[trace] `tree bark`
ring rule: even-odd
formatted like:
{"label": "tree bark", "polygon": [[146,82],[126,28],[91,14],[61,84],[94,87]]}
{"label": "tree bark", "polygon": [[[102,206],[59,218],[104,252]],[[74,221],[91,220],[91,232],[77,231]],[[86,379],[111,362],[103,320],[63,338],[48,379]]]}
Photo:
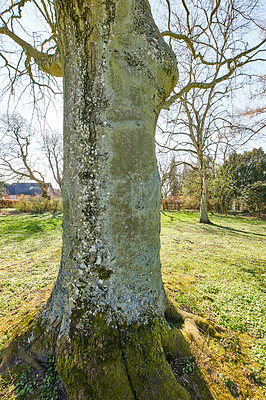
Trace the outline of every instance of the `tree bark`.
{"label": "tree bark", "polygon": [[[146,1],[106,1],[92,3],[83,1],[80,7],[73,2],[56,1],[64,74],[64,174],[63,189],[64,225],[62,260],[58,280],[49,303],[49,312],[52,319],[61,314],[68,317],[78,301],[90,303],[90,313],[106,312],[111,315],[119,314],[122,320],[135,321],[148,310],[161,317],[165,298],[160,271],[159,250],[159,214],[161,200],[159,178],[155,156],[154,131],[160,108],[176,82],[176,60],[161,37],[154,24]],[[62,286],[65,290],[66,305],[59,307],[57,298],[63,296]],[[64,326],[63,331],[71,328]]]}
{"label": "tree bark", "polygon": [[[190,355],[189,350],[180,331],[169,326],[165,318],[165,312],[171,319],[177,312],[169,307],[162,282],[159,255],[160,212],[161,202],[160,185],[155,152],[155,126],[161,107],[175,85],[178,75],[175,57],[162,38],[153,21],[147,0],[54,0],[58,26],[59,46],[64,78],[64,167],[62,191],[64,216],[63,223],[63,244],[60,270],[50,298],[38,318],[29,317],[5,350],[0,370],[4,369],[14,354],[24,361],[34,360],[41,371],[48,355],[56,355],[57,369],[71,399],[78,400],[166,400],[213,399],[198,373],[193,374],[192,385],[174,374],[169,362]],[[189,387],[188,391],[178,382],[178,378]]]}
{"label": "tree bark", "polygon": [[206,173],[205,166],[202,167],[201,176],[201,193],[200,212],[200,223],[211,224],[211,221],[209,220],[208,213],[208,183]]}
{"label": "tree bark", "polygon": [[161,277],[159,253],[160,212],[161,200],[159,176],[156,163],[154,138],[156,123],[161,107],[175,85],[177,78],[177,70],[175,57],[160,35],[153,21],[148,2],[144,0],[61,1],[57,0],[55,4],[64,78],[64,146],[63,209],[64,213],[62,258],[59,274],[51,296],[34,330],[34,335],[45,330],[35,347],[37,355],[41,344],[45,348],[49,336],[49,350],[56,354],[58,371],[66,387],[70,399],[157,399],[190,399],[188,392],[178,384],[165,356],[162,343],[165,326],[164,314],[166,298]]}

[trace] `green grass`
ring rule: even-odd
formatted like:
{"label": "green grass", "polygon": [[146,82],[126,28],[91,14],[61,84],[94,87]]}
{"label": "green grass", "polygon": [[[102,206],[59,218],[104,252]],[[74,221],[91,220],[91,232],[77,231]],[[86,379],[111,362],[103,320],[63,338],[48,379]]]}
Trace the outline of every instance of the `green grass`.
{"label": "green grass", "polygon": [[174,304],[184,309],[209,318],[225,327],[241,333],[247,332],[250,336],[253,354],[266,370],[266,245],[266,223],[257,219],[236,217],[214,216],[211,219],[214,225],[208,225],[198,224],[198,214],[174,212],[162,216],[162,230],[161,241],[162,247],[161,256],[164,280],[169,294]]}
{"label": "green grass", "polygon": [[41,304],[43,304],[47,297],[47,290],[55,280],[58,270],[61,248],[61,237],[62,215],[54,215],[50,214],[36,215],[20,214],[0,217],[0,346],[6,342],[13,332],[14,325],[24,318],[27,313],[33,309],[37,310]]}
{"label": "green grass", "polygon": [[[266,369],[266,259],[266,239],[265,222],[257,219],[232,216],[211,216],[214,225],[198,224],[199,214],[179,212],[170,212],[162,215],[161,254],[163,278],[168,296],[176,306],[190,312],[201,315],[229,329],[229,333],[220,342],[214,340],[207,349],[208,354],[217,352],[220,364],[214,360],[206,362],[206,370],[212,368],[213,372],[210,381],[219,380],[222,394],[226,383],[242,375],[242,390],[254,390],[252,395],[243,395],[242,399],[262,399],[260,390]],[[9,215],[0,217],[0,346],[6,342],[13,333],[19,323],[28,313],[37,312],[47,299],[58,271],[61,250],[62,214],[53,215],[48,213],[43,215],[31,215],[27,214]],[[231,398],[229,392],[229,398],[219,394],[217,399]],[[233,362],[235,370],[230,369]],[[15,398],[9,395],[8,399]]]}

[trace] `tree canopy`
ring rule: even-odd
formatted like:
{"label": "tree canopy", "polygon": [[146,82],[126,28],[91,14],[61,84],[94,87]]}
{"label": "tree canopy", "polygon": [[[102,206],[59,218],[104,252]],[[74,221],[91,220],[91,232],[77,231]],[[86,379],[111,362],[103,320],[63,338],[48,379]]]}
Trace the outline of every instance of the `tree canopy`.
{"label": "tree canopy", "polygon": [[262,148],[257,149],[255,148],[251,151],[246,151],[243,153],[232,153],[224,163],[218,170],[214,182],[214,191],[224,211],[227,210],[233,198],[239,198],[243,197],[249,187],[259,182],[264,183],[266,182],[266,177],[265,173],[266,169],[266,156]]}

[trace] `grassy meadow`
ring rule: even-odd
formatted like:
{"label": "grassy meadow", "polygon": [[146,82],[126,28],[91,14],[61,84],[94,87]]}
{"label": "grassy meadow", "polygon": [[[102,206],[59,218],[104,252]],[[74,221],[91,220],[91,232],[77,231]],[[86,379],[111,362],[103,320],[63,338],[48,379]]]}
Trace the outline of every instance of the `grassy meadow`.
{"label": "grassy meadow", "polygon": [[[194,361],[188,361],[188,370],[193,369],[193,362],[198,365],[209,385],[215,399],[221,400],[230,399],[260,400],[266,398],[265,386],[266,356],[266,239],[265,222],[258,219],[228,216],[211,216],[213,225],[203,225],[198,223],[199,216],[195,213],[175,212],[162,213],[161,252],[163,278],[168,296],[175,306],[190,313],[199,315],[226,328],[220,338],[213,338],[205,331],[204,347],[196,350],[190,342]],[[41,215],[19,214],[0,216],[0,347],[11,337],[19,323],[29,315],[36,313],[47,299],[57,274],[60,259],[62,214],[53,214],[48,213]],[[16,399],[14,388],[5,389],[2,381],[3,399]]]}
{"label": "grassy meadow", "polygon": [[[205,377],[211,385],[213,381],[221,379],[230,390],[230,384],[235,383],[239,388],[231,399],[238,398],[247,400],[266,399],[266,261],[266,221],[252,218],[228,216],[210,216],[213,225],[198,224],[199,215],[195,213],[170,212],[162,215],[161,249],[161,257],[164,283],[168,296],[176,307],[201,316],[222,326],[227,329],[227,334],[218,341],[207,338],[206,350],[207,360],[202,357],[201,367],[207,371]],[[219,384],[213,391],[218,395],[217,399],[223,400],[227,398]]]}

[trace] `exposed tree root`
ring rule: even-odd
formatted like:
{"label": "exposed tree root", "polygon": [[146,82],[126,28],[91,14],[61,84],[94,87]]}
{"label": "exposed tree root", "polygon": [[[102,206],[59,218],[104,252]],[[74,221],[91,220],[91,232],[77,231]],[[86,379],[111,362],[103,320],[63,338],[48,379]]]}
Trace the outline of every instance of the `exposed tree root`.
{"label": "exposed tree root", "polygon": [[34,369],[38,372],[41,378],[43,378],[45,374],[45,370],[44,369],[37,360],[24,350],[25,349],[20,348],[17,353],[18,357],[23,361],[28,364],[31,364]]}
{"label": "exposed tree root", "polygon": [[62,337],[58,340],[57,333],[59,325],[53,327],[49,334],[43,329],[40,319],[36,319],[34,325],[31,318],[27,330],[23,327],[21,336],[17,333],[2,353],[2,372],[11,366],[15,358],[32,365],[38,372],[40,376],[44,376],[45,370],[45,359],[50,354],[56,355],[58,371],[66,387],[70,399],[93,399],[163,400],[207,400],[213,398],[197,367],[192,359],[192,355],[185,338],[194,342],[197,347],[203,350],[206,333],[217,340],[227,330],[201,317],[174,308],[169,301],[165,313],[168,323],[151,319],[151,323],[138,326],[134,325],[130,326],[115,321],[111,324],[106,322],[104,315],[96,317],[89,322],[89,327],[84,335],[73,331],[70,339]]}
{"label": "exposed tree root", "polygon": [[[20,336],[16,335],[3,352],[2,361],[2,371],[11,366],[14,359],[29,363],[43,376],[45,371],[45,355],[55,353],[57,360],[57,368],[67,390],[70,399],[88,400],[92,399],[105,400],[119,399],[138,400],[204,400],[213,399],[204,381],[196,367],[188,374],[182,372],[186,366],[186,360],[192,355],[180,329],[170,326],[165,322],[154,320],[150,323],[138,326],[134,325],[130,326],[120,323],[106,324],[104,316],[97,317],[91,324],[88,335],[72,337],[71,342],[63,337],[59,341],[53,330],[53,338],[47,337],[38,320],[34,325],[30,325],[29,330]],[[191,318],[186,316],[183,328],[187,331],[191,323]],[[197,335],[192,329],[192,336],[196,339]],[[179,319],[183,320],[184,316],[179,315]],[[50,349],[46,349],[49,342]]]}
{"label": "exposed tree root", "polygon": [[[34,325],[32,316],[17,329],[22,335],[17,333],[3,351],[1,372],[5,374],[5,379],[16,383],[17,366],[21,372],[29,362],[41,377],[46,369],[47,357],[52,354],[57,356],[57,366],[62,380],[66,385],[70,399],[126,400],[209,400],[213,399],[211,391],[217,399],[232,400],[235,393],[245,393],[250,398],[261,400],[260,387],[254,380],[248,368],[243,372],[238,361],[242,354],[240,350],[231,349],[227,344],[234,343],[239,338],[227,330],[209,320],[175,308],[169,302],[165,313],[167,322],[153,320],[148,324],[130,327],[118,321],[108,324],[103,316],[90,322],[90,328],[85,336],[77,335],[72,337],[71,341],[62,338],[58,341],[59,323],[54,324],[49,334],[42,327],[40,319],[36,319]],[[65,393],[60,399],[69,399]]]}
{"label": "exposed tree root", "polygon": [[208,332],[209,335],[215,338],[219,339],[223,336],[219,333],[223,333],[228,331],[221,326],[215,323],[214,322],[188,312],[175,308],[173,304],[168,300],[166,307],[165,315],[168,322],[173,322],[179,326],[184,325],[187,327],[188,331],[191,331],[195,337],[195,341],[197,341],[197,338],[200,334],[199,329],[204,332]]}

